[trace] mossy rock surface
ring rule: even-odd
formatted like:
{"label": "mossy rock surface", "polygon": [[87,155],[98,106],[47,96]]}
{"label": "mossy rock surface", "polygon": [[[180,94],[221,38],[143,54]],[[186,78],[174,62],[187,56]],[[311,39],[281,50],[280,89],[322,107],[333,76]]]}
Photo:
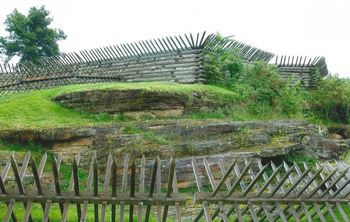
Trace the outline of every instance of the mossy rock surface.
{"label": "mossy rock surface", "polygon": [[65,107],[85,112],[96,113],[108,113],[110,114],[123,113],[136,116],[148,114],[162,116],[178,116],[186,113],[203,112],[208,112],[233,106],[233,103],[227,103],[227,101],[212,99],[210,93],[198,90],[193,90],[192,92],[170,91],[164,91],[145,89],[95,89],[93,90],[88,90],[66,93],[56,96],[53,100],[59,103]]}

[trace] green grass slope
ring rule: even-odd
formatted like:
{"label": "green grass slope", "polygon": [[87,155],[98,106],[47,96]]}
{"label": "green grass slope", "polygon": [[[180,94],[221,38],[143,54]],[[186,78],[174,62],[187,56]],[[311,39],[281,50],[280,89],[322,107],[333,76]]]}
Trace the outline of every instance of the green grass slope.
{"label": "green grass slope", "polygon": [[63,93],[88,90],[103,89],[103,90],[116,89],[124,90],[129,89],[141,89],[153,91],[160,91],[170,93],[176,93],[190,96],[196,92],[200,92],[204,94],[204,99],[216,101],[220,101],[224,103],[235,103],[237,96],[234,92],[219,87],[200,84],[186,85],[182,84],[150,82],[151,83],[112,83],[90,84],[72,85],[43,90],[17,94],[11,94],[0,97],[0,129],[28,129],[39,128],[44,129],[58,127],[67,127],[88,126],[111,123],[126,120],[123,115],[92,114],[79,112],[79,111],[68,109],[53,101],[52,98]]}

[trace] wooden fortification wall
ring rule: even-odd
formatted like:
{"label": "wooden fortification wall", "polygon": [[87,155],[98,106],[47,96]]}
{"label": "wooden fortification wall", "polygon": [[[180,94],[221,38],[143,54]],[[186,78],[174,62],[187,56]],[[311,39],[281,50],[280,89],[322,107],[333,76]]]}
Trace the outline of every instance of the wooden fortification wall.
{"label": "wooden fortification wall", "polygon": [[[70,53],[64,53],[55,57],[44,57],[37,64],[25,63],[14,65],[5,64],[0,66],[0,94],[53,87],[55,86],[82,83],[113,82],[135,82],[160,81],[184,83],[202,83],[206,82],[204,70],[204,50],[214,50],[218,47],[225,49],[230,49],[248,63],[256,61],[270,62],[275,54],[244,44],[230,38],[222,38],[215,34],[203,33],[173,36],[99,48]],[[289,61],[291,57],[282,56],[280,60],[276,56],[276,63],[284,79],[290,80],[293,75],[296,80],[300,79],[305,82],[305,86],[309,86],[312,81],[310,77],[311,69],[316,66],[322,68],[322,74],[328,73],[324,57],[316,58],[311,62],[302,61],[302,57],[298,57],[295,61]]]}
{"label": "wooden fortification wall", "polygon": [[282,78],[292,84],[296,84],[299,80],[304,88],[314,87],[317,83],[318,79],[325,77],[328,73],[327,65],[324,57],[319,57],[309,58],[305,56],[279,56],[281,57],[275,56],[275,64],[278,68],[279,72]]}

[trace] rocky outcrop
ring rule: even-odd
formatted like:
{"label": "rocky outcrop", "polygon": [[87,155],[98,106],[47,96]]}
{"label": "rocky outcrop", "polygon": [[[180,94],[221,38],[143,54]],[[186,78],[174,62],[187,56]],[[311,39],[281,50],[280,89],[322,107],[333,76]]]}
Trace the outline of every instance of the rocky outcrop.
{"label": "rocky outcrop", "polygon": [[[295,152],[327,159],[337,157],[348,149],[350,145],[350,139],[333,139],[327,138],[328,133],[327,129],[304,121],[289,120],[285,121],[242,121],[208,120],[204,121],[194,120],[174,120],[157,120],[110,125],[106,126],[74,128],[61,128],[46,130],[24,130],[0,131],[0,140],[25,143],[30,142],[40,143],[51,152],[56,154],[61,153],[65,161],[71,161],[73,156],[79,152],[82,156],[82,165],[88,166],[92,153],[96,152],[100,162],[105,164],[108,153],[114,153],[120,164],[125,153],[131,153],[138,159],[143,153],[151,160],[158,154],[163,160],[171,157],[176,157],[179,186],[189,187],[194,181],[191,165],[192,156],[196,158],[200,170],[204,170],[202,158],[206,157],[209,162],[216,162],[219,158],[229,161],[234,158],[240,161],[259,159],[266,161],[274,160]],[[167,174],[168,161],[162,161],[162,167],[165,179]]]}
{"label": "rocky outcrop", "polygon": [[180,158],[189,156],[210,155],[215,155],[232,152],[236,155],[255,157],[270,157],[284,155],[297,150],[302,150],[308,143],[300,143],[308,137],[312,138],[321,137],[324,133],[323,129],[315,125],[302,121],[253,121],[249,122],[214,120],[201,121],[187,120],[156,120],[143,122],[136,122],[132,124],[122,124],[94,127],[72,128],[61,128],[46,130],[22,130],[0,131],[0,140],[5,140],[11,142],[19,142],[23,143],[30,142],[40,143],[55,153],[62,153],[64,157],[69,159],[75,154],[80,153],[84,155],[91,155],[92,152],[97,151],[99,157],[102,158],[106,157],[107,153],[113,153],[120,157],[129,152],[139,156],[144,153],[146,156],[153,157],[159,154],[163,157],[175,156]]}
{"label": "rocky outcrop", "polygon": [[330,159],[339,158],[343,154],[350,150],[350,138],[349,140],[350,132],[350,125],[337,125],[328,128],[328,133],[320,135],[314,134],[316,135],[309,135],[305,136],[301,142],[305,154],[320,158],[326,159]]}
{"label": "rocky outcrop", "polygon": [[302,141],[302,146],[306,155],[313,156],[325,159],[332,159],[339,158],[339,156],[346,152],[350,150],[350,139],[344,139],[336,138],[336,139],[324,137],[319,135],[314,135],[310,136],[305,136]]}
{"label": "rocky outcrop", "polygon": [[258,155],[264,156],[285,154],[292,150],[300,148],[299,144],[302,138],[306,135],[310,135],[319,134],[319,127],[302,121],[241,121],[213,121],[209,122],[197,121],[176,121],[165,123],[155,123],[145,124],[140,127],[144,130],[150,131],[157,135],[161,135],[167,139],[174,141],[174,145],[178,153],[183,153],[187,155],[198,155],[220,153],[228,151],[243,152],[252,152]]}
{"label": "rocky outcrop", "polygon": [[94,90],[75,92],[62,94],[54,98],[54,101],[58,102],[68,108],[73,108],[81,111],[95,113],[109,113],[113,114],[118,113],[125,113],[129,115],[136,116],[147,114],[165,116],[178,116],[184,113],[193,112],[200,112],[214,110],[224,107],[228,105],[219,101],[203,99],[204,93],[205,92],[195,91],[191,94],[162,91],[154,91],[142,89],[128,89],[120,90],[114,89],[100,90]]}
{"label": "rocky outcrop", "polygon": [[87,112],[96,113],[104,113],[102,112],[110,113],[156,111],[177,111],[181,113],[183,112],[185,104],[188,98],[181,98],[181,95],[152,92],[136,89],[130,90],[97,90],[78,92],[64,94],[57,97],[54,100],[69,108],[72,108]]}

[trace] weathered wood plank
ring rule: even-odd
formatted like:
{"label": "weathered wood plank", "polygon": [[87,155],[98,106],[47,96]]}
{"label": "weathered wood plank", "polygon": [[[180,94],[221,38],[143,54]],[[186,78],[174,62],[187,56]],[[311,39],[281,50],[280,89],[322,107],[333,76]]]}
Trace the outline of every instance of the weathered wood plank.
{"label": "weathered wood plank", "polygon": [[[112,197],[116,197],[117,189],[117,164],[115,159],[113,157],[112,170],[111,168],[112,182]],[[114,222],[116,221],[116,205],[114,204],[112,204],[111,209],[111,221]]]}
{"label": "weathered wood plank", "polygon": [[[112,166],[113,162],[113,158],[111,154],[109,154],[106,166],[106,171],[104,181],[104,191],[105,193],[109,193],[109,186],[111,175]],[[101,209],[101,222],[104,222],[106,218],[105,219],[106,215],[107,203],[103,203]]]}
{"label": "weathered wood plank", "polygon": [[[122,192],[125,192],[127,187],[127,183],[128,169],[128,164],[129,158],[128,160],[128,155],[126,155],[124,159],[124,165],[123,163],[124,168],[123,169],[122,186]],[[120,210],[120,215],[119,213],[120,221],[121,222],[125,221],[124,220],[124,210],[125,204],[123,203],[121,203]]]}
{"label": "weathered wood plank", "polygon": [[[131,171],[130,188],[130,198],[134,198],[135,196],[135,192],[136,186],[135,188],[136,182],[136,168],[135,161],[134,157],[132,163],[131,167]],[[129,222],[133,222],[134,209],[134,205],[132,204],[130,204],[129,209]]]}
{"label": "weathered wood plank", "polygon": [[[158,166],[157,164],[157,169],[156,186],[156,193],[159,194],[161,193],[161,169],[160,158],[158,154],[157,158]],[[157,221],[160,222],[161,222],[161,207],[158,203],[156,207],[157,215]]]}
{"label": "weathered wood plank", "polygon": [[[146,164],[146,160],[144,154],[141,159],[140,172],[140,192],[144,192],[145,190],[145,176]],[[138,222],[142,222],[143,203],[141,202],[138,206]]]}

